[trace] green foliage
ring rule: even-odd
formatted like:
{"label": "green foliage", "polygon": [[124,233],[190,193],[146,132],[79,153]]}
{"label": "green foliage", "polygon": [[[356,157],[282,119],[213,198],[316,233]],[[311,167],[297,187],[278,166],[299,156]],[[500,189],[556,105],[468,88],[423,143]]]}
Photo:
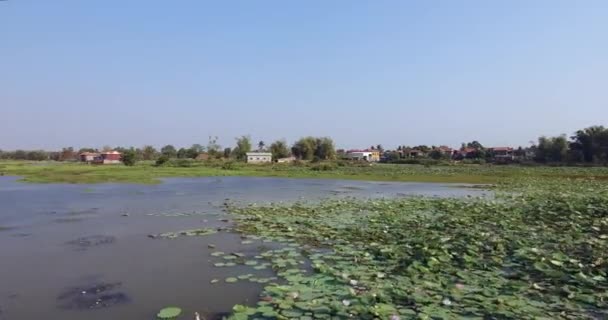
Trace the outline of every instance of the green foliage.
{"label": "green foliage", "polygon": [[336,152],[334,144],[332,139],[328,137],[314,138],[316,137],[304,137],[299,140],[293,145],[292,150],[292,154],[299,159],[306,160],[313,160],[315,156],[322,160],[332,160],[336,158]]}
{"label": "green foliage", "polygon": [[158,315],[157,313],[157,318],[160,320],[168,320],[175,319],[180,315],[182,311],[180,308],[174,307],[166,307],[159,311]]}
{"label": "green foliage", "polygon": [[121,160],[125,166],[134,166],[136,162],[136,153],[134,149],[132,148],[123,152],[121,156]]}
{"label": "green foliage", "polygon": [[250,152],[251,150],[251,138],[248,136],[240,136],[242,137],[238,138],[237,137],[236,146],[232,151],[234,155],[234,156],[237,160],[244,161],[246,160],[246,153]]}
{"label": "green foliage", "polygon": [[275,161],[281,158],[284,158],[289,157],[290,153],[288,147],[287,142],[283,140],[277,140],[270,145],[270,152],[272,153],[272,157]]}
{"label": "green foliage", "polygon": [[167,145],[161,148],[161,154],[169,158],[176,158],[177,156],[177,152],[176,148],[172,145]]}
{"label": "green foliage", "polygon": [[142,154],[142,160],[153,160],[157,158],[158,152],[153,146],[147,145],[143,147]]}
{"label": "green foliage", "polygon": [[[415,198],[359,201],[353,200],[336,200],[313,204],[303,204],[241,207],[230,210],[237,215],[236,231],[285,244],[282,248],[262,252],[261,256],[268,260],[282,281],[265,286],[262,300],[254,307],[235,306],[231,319],[251,319],[269,317],[301,318],[412,319],[608,319],[608,188],[605,183],[592,180],[569,180],[557,178],[535,178],[524,175],[535,170],[523,173],[518,180],[506,180],[497,188],[508,192],[498,194],[497,199],[449,199]],[[310,260],[312,271],[308,272],[300,267],[300,260]],[[575,169],[545,168],[544,173],[568,172]]]}
{"label": "green foliage", "polygon": [[567,139],[565,135],[554,137],[540,137],[538,140],[538,144],[536,147],[536,160],[543,162],[560,162],[565,161],[568,151],[568,144]]}
{"label": "green foliage", "polygon": [[156,160],[155,165],[157,166],[161,166],[168,162],[171,159],[168,156],[163,154]]}

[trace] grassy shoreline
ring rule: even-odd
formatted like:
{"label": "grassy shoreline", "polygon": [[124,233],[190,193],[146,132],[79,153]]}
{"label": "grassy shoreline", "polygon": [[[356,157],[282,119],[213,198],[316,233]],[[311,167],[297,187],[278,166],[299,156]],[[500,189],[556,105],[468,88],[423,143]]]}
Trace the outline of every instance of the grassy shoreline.
{"label": "grassy shoreline", "polygon": [[241,163],[232,163],[228,167],[221,163],[194,163],[187,167],[162,166],[158,167],[150,163],[141,163],[132,167],[117,165],[96,166],[77,163],[8,161],[0,163],[0,174],[21,177],[21,181],[33,183],[129,183],[152,184],[159,183],[161,178],[182,177],[209,177],[224,176],[335,179],[375,181],[457,183],[482,184],[493,184],[530,177],[550,179],[595,180],[608,180],[608,168],[568,168],[471,165],[435,166],[376,164],[369,166],[331,163],[298,165],[284,164],[252,165]]}

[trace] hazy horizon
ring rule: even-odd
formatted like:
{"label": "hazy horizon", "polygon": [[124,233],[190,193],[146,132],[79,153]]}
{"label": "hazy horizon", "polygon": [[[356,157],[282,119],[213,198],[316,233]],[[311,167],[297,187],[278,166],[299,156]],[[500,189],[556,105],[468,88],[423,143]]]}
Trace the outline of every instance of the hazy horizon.
{"label": "hazy horizon", "polygon": [[572,134],[575,130],[594,125],[605,125],[608,118],[608,41],[608,1],[520,1],[498,2],[476,1],[382,1],[366,2],[336,1],[278,2],[231,1],[214,3],[199,1],[94,1],[60,0],[53,1],[11,0],[0,2],[0,150],[33,149],[55,150],[64,147],[136,146],[173,144],[176,148],[198,143],[206,146],[209,135],[218,136],[220,145],[232,147],[237,136],[250,135],[254,143],[285,139],[290,143],[307,135],[332,137],[339,148],[365,148],[379,143],[390,149],[400,145],[446,145],[457,148],[460,143],[478,139],[485,146],[525,146],[542,135]]}

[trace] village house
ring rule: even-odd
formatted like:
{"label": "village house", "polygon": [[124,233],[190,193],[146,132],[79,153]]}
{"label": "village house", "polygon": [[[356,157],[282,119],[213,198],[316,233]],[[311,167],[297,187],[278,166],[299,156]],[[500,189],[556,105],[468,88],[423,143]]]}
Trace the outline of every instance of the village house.
{"label": "village house", "polygon": [[440,146],[436,149],[439,150],[444,156],[452,158],[453,153],[453,149],[447,146]]}
{"label": "village house", "polygon": [[510,147],[495,147],[487,149],[491,152],[493,160],[496,162],[510,162],[514,160],[515,158],[514,153],[514,149]]}
{"label": "village house", "polygon": [[268,163],[272,162],[272,153],[266,152],[248,152],[247,154],[246,152],[246,157],[247,163]]}
{"label": "village house", "polygon": [[105,151],[100,154],[101,159],[100,159],[102,164],[117,164],[121,163],[121,158],[122,154],[120,152],[116,151]]}
{"label": "village house", "polygon": [[351,160],[355,160],[372,162],[376,162],[380,161],[380,152],[379,150],[365,149],[363,150],[348,150],[345,155],[345,158]]}
{"label": "village house", "polygon": [[84,152],[80,154],[80,161],[89,163],[98,164],[117,164],[122,163],[121,158],[122,154],[119,152],[111,150],[112,151],[106,151],[98,153],[90,152]]}
{"label": "village house", "polygon": [[204,161],[209,159],[209,154],[205,152],[201,153],[199,153],[195,159],[195,160],[200,161]]}
{"label": "village house", "polygon": [[86,162],[90,163],[94,161],[95,159],[100,157],[100,155],[99,153],[91,152],[84,152],[79,155],[81,163],[82,162]]}

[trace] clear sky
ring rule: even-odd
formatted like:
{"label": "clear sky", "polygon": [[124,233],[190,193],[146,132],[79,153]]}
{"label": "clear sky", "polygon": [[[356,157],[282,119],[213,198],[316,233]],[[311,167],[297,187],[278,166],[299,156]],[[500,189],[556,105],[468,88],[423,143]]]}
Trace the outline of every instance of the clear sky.
{"label": "clear sky", "polygon": [[385,147],[422,144],[459,146],[461,142],[477,139],[485,145],[526,145],[540,135],[569,134],[579,128],[608,122],[608,1],[515,0],[511,1],[368,0],[296,1],[275,0],[211,1],[195,0],[0,0],[0,145],[1,149],[122,146],[206,144],[209,135],[220,136],[220,144],[232,146],[237,135],[250,134],[255,141],[284,138],[291,142],[303,135],[332,136],[339,147],[364,147],[381,142]]}

